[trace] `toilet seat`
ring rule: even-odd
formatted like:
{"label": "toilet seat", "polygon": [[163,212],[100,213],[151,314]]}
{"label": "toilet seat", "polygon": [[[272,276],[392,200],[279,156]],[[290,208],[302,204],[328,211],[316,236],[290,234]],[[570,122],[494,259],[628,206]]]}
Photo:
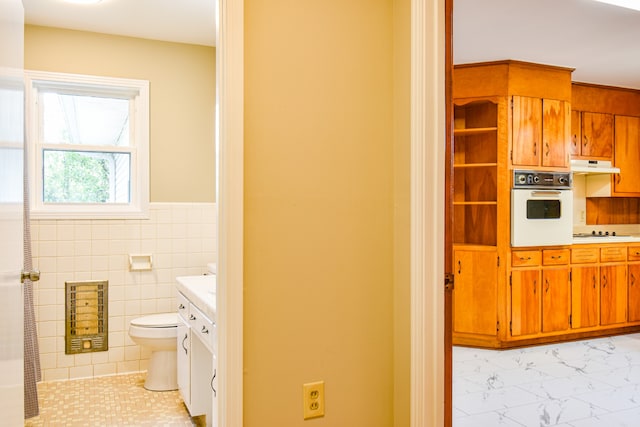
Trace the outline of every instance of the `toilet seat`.
{"label": "toilet seat", "polygon": [[155,314],[141,317],[131,320],[130,325],[145,328],[164,328],[177,327],[178,323],[178,313],[162,313],[160,314]]}

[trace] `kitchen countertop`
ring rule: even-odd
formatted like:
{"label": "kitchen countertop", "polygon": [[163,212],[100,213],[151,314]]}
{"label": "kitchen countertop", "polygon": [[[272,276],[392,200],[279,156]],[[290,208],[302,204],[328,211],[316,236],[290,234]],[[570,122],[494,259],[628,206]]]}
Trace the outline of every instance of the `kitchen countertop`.
{"label": "kitchen countertop", "polygon": [[176,278],[177,283],[176,288],[211,320],[216,322],[216,290],[217,286],[216,279],[216,275],[212,274],[195,276],[181,276]]}
{"label": "kitchen countertop", "polygon": [[572,243],[573,244],[606,244],[625,243],[629,243],[640,242],[640,236],[636,235],[619,235],[621,236],[591,237],[574,237]]}

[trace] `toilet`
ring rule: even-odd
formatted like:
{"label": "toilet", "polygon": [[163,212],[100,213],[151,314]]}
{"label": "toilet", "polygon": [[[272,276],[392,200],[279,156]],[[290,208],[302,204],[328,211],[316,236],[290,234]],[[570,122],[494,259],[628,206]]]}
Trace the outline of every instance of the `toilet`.
{"label": "toilet", "polygon": [[129,335],[136,344],[149,348],[152,352],[148,367],[146,380],[144,386],[147,390],[156,391],[177,390],[177,363],[176,358],[178,313],[161,313],[132,319],[129,326]]}

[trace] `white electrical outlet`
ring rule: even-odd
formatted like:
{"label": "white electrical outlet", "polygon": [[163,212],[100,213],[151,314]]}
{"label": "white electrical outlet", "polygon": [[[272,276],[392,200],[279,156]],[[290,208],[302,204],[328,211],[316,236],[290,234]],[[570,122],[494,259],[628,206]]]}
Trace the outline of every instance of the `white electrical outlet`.
{"label": "white electrical outlet", "polygon": [[316,382],[303,384],[303,420],[324,416],[324,381],[320,381]]}

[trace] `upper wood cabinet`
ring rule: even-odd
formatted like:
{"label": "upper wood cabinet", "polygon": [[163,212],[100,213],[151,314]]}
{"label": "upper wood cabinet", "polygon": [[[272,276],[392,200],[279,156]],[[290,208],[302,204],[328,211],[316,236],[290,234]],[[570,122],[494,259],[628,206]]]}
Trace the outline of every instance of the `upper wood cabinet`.
{"label": "upper wood cabinet", "polygon": [[583,112],[575,110],[571,112],[571,141],[570,145],[571,155],[575,157],[586,157],[592,159],[611,159],[613,155],[614,131],[614,123],[612,114],[605,113]]}
{"label": "upper wood cabinet", "polygon": [[615,144],[614,165],[620,169],[620,173],[613,176],[613,196],[634,197],[640,196],[640,118],[627,116],[615,115]]}
{"label": "upper wood cabinet", "polygon": [[570,120],[570,104],[565,101],[518,96],[512,96],[512,148],[511,157],[513,166],[539,167],[537,166],[567,168],[569,163]]}

